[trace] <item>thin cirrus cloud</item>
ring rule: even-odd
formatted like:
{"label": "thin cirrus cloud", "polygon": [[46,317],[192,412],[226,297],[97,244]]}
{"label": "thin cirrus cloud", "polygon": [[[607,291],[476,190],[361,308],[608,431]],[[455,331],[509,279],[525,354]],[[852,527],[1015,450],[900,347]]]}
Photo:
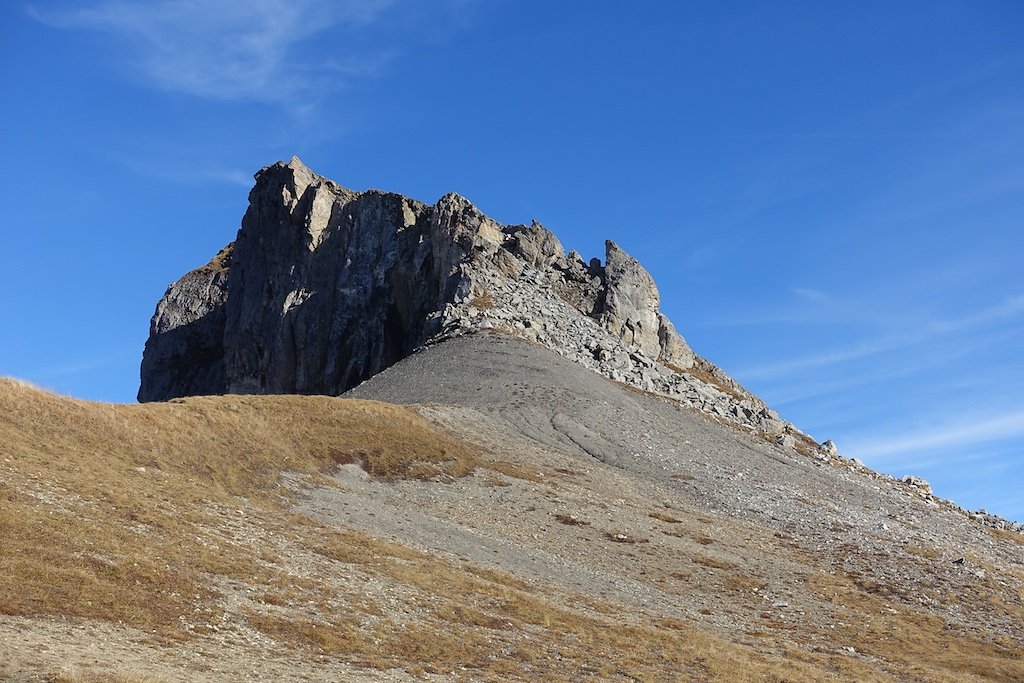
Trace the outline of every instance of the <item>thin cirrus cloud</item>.
{"label": "thin cirrus cloud", "polygon": [[301,53],[302,44],[314,36],[330,29],[353,30],[378,22],[397,0],[340,0],[332,3],[313,0],[163,0],[143,3],[107,0],[85,7],[77,6],[59,10],[31,8],[29,13],[43,23],[55,28],[93,31],[108,35],[131,69],[148,84],[161,89],[209,99],[284,104],[316,93],[340,89],[353,77],[374,73],[390,56],[384,49],[356,54],[333,54],[327,59],[313,59]]}
{"label": "thin cirrus cloud", "polygon": [[201,176],[211,180],[244,188],[250,188],[253,184],[253,173],[236,169],[226,169],[214,168],[205,171]]}
{"label": "thin cirrus cloud", "polygon": [[135,349],[122,349],[106,353],[93,358],[83,359],[68,363],[52,365],[37,369],[30,374],[50,380],[55,380],[78,374],[89,372],[127,363],[135,363],[137,353]]}
{"label": "thin cirrus cloud", "polygon": [[795,372],[831,366],[926,343],[938,337],[970,332],[988,325],[1017,317],[1024,312],[1024,295],[1014,295],[1001,302],[971,315],[949,320],[939,320],[918,326],[916,330],[903,334],[890,336],[847,347],[752,368],[736,373],[746,379],[771,379],[790,375]]}
{"label": "thin cirrus cloud", "polygon": [[850,452],[856,452],[859,458],[879,460],[896,460],[909,454],[981,444],[1018,437],[1024,433],[1024,406],[987,418],[966,418],[942,427],[920,429],[871,441],[848,444]]}

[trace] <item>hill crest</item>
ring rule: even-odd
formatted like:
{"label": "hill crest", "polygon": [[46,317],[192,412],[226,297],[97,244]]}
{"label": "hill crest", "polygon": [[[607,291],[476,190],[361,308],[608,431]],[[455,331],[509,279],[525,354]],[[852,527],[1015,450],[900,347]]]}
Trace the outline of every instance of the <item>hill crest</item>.
{"label": "hill crest", "polygon": [[457,336],[487,330],[507,333],[542,345],[615,381],[687,402],[716,417],[768,435],[792,434],[811,449],[818,447],[713,364],[696,355],[660,309],[660,295],[651,275],[613,241],[607,241],[604,259],[585,261],[575,250],[566,253],[556,236],[541,224],[503,225],[488,217],[466,199],[450,192],[432,206],[397,194],[378,191],[353,192],[316,173],[294,157],[258,171],[237,238],[206,264],[173,283],[155,308],[142,365],[139,401],[165,400],[177,396],[234,393],[340,394],[424,346]]}

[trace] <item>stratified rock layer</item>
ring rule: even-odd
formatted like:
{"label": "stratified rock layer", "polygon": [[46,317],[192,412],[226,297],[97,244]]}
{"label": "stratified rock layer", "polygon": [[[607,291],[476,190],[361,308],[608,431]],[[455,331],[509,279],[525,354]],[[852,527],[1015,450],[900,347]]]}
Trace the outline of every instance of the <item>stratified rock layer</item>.
{"label": "stratified rock layer", "polygon": [[557,238],[540,224],[504,226],[487,217],[463,197],[449,193],[432,206],[396,194],[377,191],[354,192],[316,174],[295,158],[261,169],[237,238],[210,263],[174,282],[158,304],[144,354],[139,401],[153,401],[188,395],[235,393],[340,394],[428,344],[479,330],[503,331],[538,342],[610,378],[657,393],[689,401],[705,411],[760,431],[781,432],[789,426],[715,367],[696,357],[660,309],[660,295],[648,271],[613,242],[606,242],[605,262],[584,260],[575,252],[566,253]]}

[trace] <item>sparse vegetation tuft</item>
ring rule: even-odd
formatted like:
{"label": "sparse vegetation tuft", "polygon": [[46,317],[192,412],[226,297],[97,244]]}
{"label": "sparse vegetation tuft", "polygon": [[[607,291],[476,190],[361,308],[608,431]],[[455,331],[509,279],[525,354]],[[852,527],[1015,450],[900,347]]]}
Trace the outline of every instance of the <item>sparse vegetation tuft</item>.
{"label": "sparse vegetation tuft", "polygon": [[63,672],[50,679],[48,683],[160,683],[159,679],[146,675],[118,672],[85,672],[74,670],[73,671]]}
{"label": "sparse vegetation tuft", "polygon": [[695,555],[691,557],[691,561],[695,563],[706,567],[723,570],[733,569],[737,566],[735,564],[724,560],[703,555]]}
{"label": "sparse vegetation tuft", "polygon": [[1024,534],[992,527],[986,527],[991,535],[1000,540],[1009,541],[1024,546]]}
{"label": "sparse vegetation tuft", "polygon": [[480,310],[486,310],[494,308],[497,304],[496,298],[490,292],[484,292],[473,297],[470,301],[470,305]]}
{"label": "sparse vegetation tuft", "polygon": [[683,520],[665,512],[659,511],[656,511],[649,513],[649,517],[666,523],[675,524],[682,523]]}
{"label": "sparse vegetation tuft", "polygon": [[547,481],[542,472],[536,470],[532,470],[516,464],[504,461],[479,461],[477,464],[482,468],[496,472],[513,478],[536,483],[542,483]]}
{"label": "sparse vegetation tuft", "polygon": [[572,526],[585,526],[590,523],[580,518],[575,515],[563,513],[556,513],[554,516],[557,521],[562,524]]}
{"label": "sparse vegetation tuft", "polygon": [[939,557],[941,553],[937,550],[933,548],[929,548],[913,545],[908,545],[905,550],[910,554],[926,559],[935,559]]}

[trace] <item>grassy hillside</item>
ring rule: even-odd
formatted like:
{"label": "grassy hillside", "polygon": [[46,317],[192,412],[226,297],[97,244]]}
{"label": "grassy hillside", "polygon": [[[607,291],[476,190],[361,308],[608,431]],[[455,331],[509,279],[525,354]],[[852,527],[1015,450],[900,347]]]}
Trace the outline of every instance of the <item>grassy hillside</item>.
{"label": "grassy hillside", "polygon": [[[890,663],[877,667],[868,659],[793,647],[782,656],[768,655],[686,621],[654,617],[593,595],[577,595],[345,528],[330,527],[292,511],[295,475],[310,485],[331,486],[338,467],[357,465],[381,481],[416,479],[431,487],[468,475],[502,486],[507,476],[534,487],[536,476],[440,429],[411,408],[376,402],[300,396],[191,398],[168,403],[123,406],[91,403],[55,396],[13,380],[0,380],[0,622],[0,654],[13,629],[44,635],[56,619],[145,634],[137,649],[158,648],[169,654],[225,646],[257,663],[269,648],[294,663],[294,674],[337,661],[368,677],[452,673],[471,680],[577,680],[581,677],[615,680],[883,681],[907,677],[922,680],[1024,680],[1024,665],[1012,645],[946,635],[941,622],[892,608],[838,577],[815,577],[843,606],[880,615],[861,636]],[[38,654],[38,668],[53,680],[79,651],[73,642]],[[214,666],[204,671],[185,661],[164,671],[189,671],[194,680],[233,680]],[[98,661],[78,680],[95,680],[124,671],[123,661]]]}

